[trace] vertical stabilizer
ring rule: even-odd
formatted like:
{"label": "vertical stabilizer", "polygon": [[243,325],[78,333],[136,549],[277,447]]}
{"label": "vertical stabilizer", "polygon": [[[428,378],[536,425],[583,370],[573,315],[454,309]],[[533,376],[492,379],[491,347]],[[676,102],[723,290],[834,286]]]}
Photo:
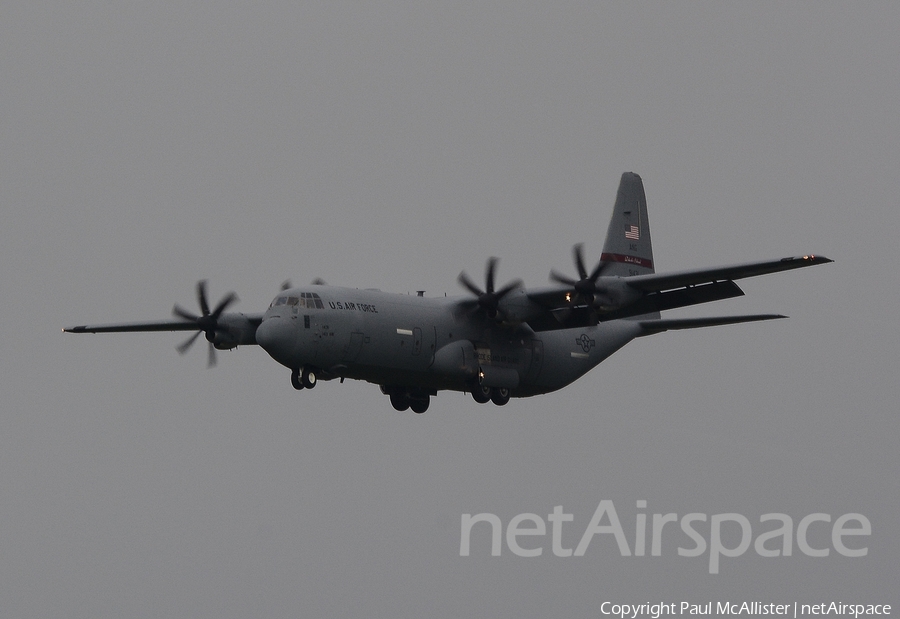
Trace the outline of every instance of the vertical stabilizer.
{"label": "vertical stabilizer", "polygon": [[627,172],[622,175],[612,217],[608,229],[600,260],[611,263],[603,272],[604,276],[628,276],[654,273],[654,267],[650,232],[645,194],[640,176],[631,172]]}

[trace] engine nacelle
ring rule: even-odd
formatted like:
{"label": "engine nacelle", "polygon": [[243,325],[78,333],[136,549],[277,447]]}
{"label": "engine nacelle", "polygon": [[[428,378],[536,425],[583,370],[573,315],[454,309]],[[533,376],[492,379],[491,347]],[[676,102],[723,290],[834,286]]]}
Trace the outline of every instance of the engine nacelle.
{"label": "engine nacelle", "polygon": [[593,304],[596,309],[613,310],[632,304],[643,296],[641,292],[629,286],[626,278],[616,277],[600,277],[598,281],[598,287],[599,291],[595,293]]}
{"label": "engine nacelle", "polygon": [[242,314],[224,314],[218,318],[218,329],[206,333],[206,338],[218,350],[229,350],[241,345],[249,345],[256,344],[255,334],[258,323],[251,320]]}
{"label": "engine nacelle", "polygon": [[519,289],[510,292],[500,300],[499,306],[498,319],[509,325],[519,325],[533,319],[545,315],[546,308],[530,300],[527,295],[524,289]]}

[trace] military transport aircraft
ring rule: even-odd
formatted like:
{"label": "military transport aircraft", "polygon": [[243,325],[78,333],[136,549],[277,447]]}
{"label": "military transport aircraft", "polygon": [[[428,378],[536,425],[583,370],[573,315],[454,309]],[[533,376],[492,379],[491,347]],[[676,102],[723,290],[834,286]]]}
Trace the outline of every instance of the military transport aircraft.
{"label": "military transport aircraft", "polygon": [[215,365],[215,350],[257,344],[290,372],[294,389],[312,389],[320,381],[350,378],[378,384],[395,409],[424,413],[439,390],[470,392],[477,403],[506,404],[511,397],[526,397],[551,392],[567,386],[635,338],[666,331],[784,318],[775,314],[663,319],[661,311],[744,295],[735,279],[832,262],[823,256],[807,255],[728,266],[655,274],[643,183],[637,174],[625,173],[622,177],[600,261],[588,272],[580,244],[572,248],[577,275],[571,277],[551,271],[550,277],[557,285],[529,291],[518,281],[495,287],[497,258],[488,259],[483,290],[462,271],[457,279],[471,296],[434,298],[330,286],[320,281],[299,288],[286,284],[264,313],[246,314],[225,312],[238,298],[230,292],[211,310],[203,280],[197,284],[199,316],[176,305],[172,311],[178,320],[72,327],[63,331],[78,333],[154,331],[197,331],[176,349],[184,354],[202,332],[209,342],[209,366]]}

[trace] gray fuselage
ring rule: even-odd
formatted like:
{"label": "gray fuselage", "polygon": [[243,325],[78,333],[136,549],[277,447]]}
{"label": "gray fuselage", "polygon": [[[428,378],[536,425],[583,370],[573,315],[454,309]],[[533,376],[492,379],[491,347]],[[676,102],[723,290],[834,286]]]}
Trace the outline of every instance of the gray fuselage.
{"label": "gray fuselage", "polygon": [[388,386],[403,386],[434,390],[470,391],[479,379],[488,386],[507,387],[513,397],[524,397],[553,391],[570,384],[640,334],[640,327],[630,320],[617,320],[586,327],[534,333],[527,325],[503,325],[479,312],[461,313],[458,298],[435,298],[317,285],[285,290],[273,302],[256,331],[256,341],[279,363],[293,370],[304,367],[317,367],[325,378],[351,378]]}

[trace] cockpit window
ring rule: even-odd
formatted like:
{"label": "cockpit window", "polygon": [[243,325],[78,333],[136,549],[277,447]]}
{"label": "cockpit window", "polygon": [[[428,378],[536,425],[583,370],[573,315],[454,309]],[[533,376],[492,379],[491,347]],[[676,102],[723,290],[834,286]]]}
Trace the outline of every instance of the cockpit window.
{"label": "cockpit window", "polygon": [[324,305],[322,301],[317,293],[301,293],[302,298],[301,300],[301,304],[308,308],[324,309]]}
{"label": "cockpit window", "polygon": [[315,309],[323,309],[324,305],[321,299],[317,293],[302,292],[300,297],[293,297],[281,296],[276,298],[272,303],[269,308],[284,305],[295,306],[300,308]]}

